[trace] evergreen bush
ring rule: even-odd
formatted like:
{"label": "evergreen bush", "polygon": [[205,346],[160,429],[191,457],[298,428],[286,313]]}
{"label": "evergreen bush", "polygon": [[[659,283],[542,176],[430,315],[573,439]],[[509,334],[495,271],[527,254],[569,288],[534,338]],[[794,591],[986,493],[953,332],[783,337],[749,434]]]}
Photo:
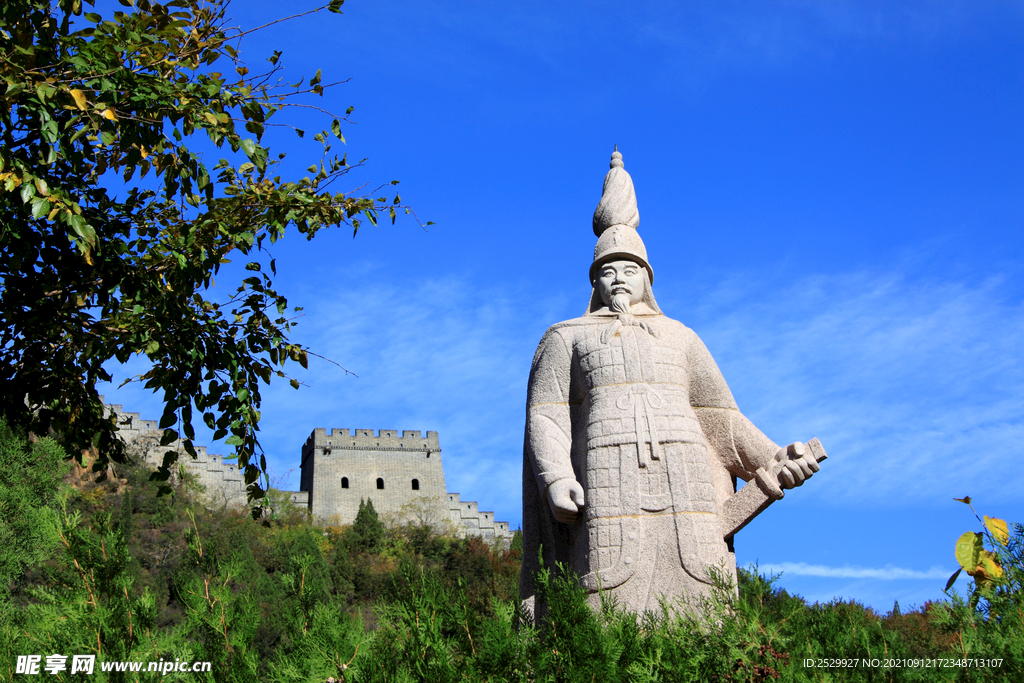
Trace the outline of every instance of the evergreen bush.
{"label": "evergreen bush", "polygon": [[[1024,680],[1023,527],[1015,524],[992,553],[1004,573],[998,581],[963,598],[951,590],[949,600],[881,615],[851,600],[811,605],[776,586],[778,577],[740,569],[738,590],[721,580],[712,596],[684,612],[665,604],[660,613],[637,615],[620,610],[608,599],[595,611],[572,573],[563,567],[544,567],[536,582],[547,611],[537,624],[519,605],[517,583],[522,548],[436,534],[427,525],[384,526],[368,500],[351,527],[318,527],[306,513],[278,505],[263,522],[255,522],[242,510],[207,508],[198,492],[178,484],[172,496],[159,496],[144,467],[130,467],[101,483],[70,473],[58,444],[44,439],[32,444],[0,423],[0,571],[5,572],[0,601],[0,678],[11,678],[17,654],[96,654],[101,661],[211,661],[211,673],[168,673],[166,681],[426,681],[843,681]],[[1001,668],[858,668],[828,670],[804,666],[804,660],[827,657],[870,659],[1002,657]],[[134,680],[128,672],[101,672],[98,667],[91,681]]]}

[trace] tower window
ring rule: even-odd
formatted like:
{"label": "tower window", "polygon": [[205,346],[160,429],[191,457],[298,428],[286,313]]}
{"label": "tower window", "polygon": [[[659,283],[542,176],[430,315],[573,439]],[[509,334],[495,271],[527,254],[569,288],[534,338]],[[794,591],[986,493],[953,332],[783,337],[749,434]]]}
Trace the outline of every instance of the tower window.
{"label": "tower window", "polygon": [[382,490],[385,488],[384,484],[384,480],[381,478],[377,478],[376,483],[376,488]]}
{"label": "tower window", "polygon": [[411,486],[412,490],[417,490],[417,492],[420,488],[418,479],[413,478],[415,479],[412,479]]}
{"label": "tower window", "polygon": [[349,488],[349,481],[347,477],[342,477],[341,482],[341,486],[344,490]]}

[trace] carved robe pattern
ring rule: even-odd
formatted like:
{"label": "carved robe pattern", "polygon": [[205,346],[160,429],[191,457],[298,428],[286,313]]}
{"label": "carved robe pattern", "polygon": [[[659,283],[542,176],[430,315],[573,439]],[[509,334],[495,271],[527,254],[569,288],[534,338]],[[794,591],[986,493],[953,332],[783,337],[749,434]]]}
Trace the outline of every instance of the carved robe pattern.
{"label": "carved robe pattern", "polygon": [[[553,325],[543,337],[534,359],[529,385],[524,460],[524,561],[520,595],[532,605],[532,574],[538,567],[539,544],[547,567],[559,562],[572,568],[589,591],[607,590],[622,606],[635,611],[657,609],[660,595],[703,594],[709,589],[709,566],[735,577],[735,558],[727,547],[718,521],[719,505],[734,491],[733,476],[748,481],[779,449],[739,412],[727,384],[703,343],[691,329],[662,315],[620,317],[591,315]],[[551,483],[572,476],[584,487],[586,505],[581,521],[573,526],[556,522],[548,508],[546,492]]]}

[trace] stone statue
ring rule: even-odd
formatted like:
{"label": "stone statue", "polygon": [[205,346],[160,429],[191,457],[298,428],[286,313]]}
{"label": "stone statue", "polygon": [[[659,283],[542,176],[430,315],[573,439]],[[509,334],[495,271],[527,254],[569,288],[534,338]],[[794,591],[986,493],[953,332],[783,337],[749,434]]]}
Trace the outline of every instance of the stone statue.
{"label": "stone statue", "polygon": [[[789,488],[802,485],[818,468],[825,455],[817,439],[780,448],[741,414],[726,383],[705,345],[691,329],[661,313],[652,292],[653,270],[638,232],[639,218],[633,184],[616,149],[593,222],[598,240],[589,276],[594,290],[584,316],[550,326],[536,352],[529,381],[524,455],[523,500],[524,557],[520,593],[530,611],[544,610],[536,601],[533,580],[541,554],[546,567],[560,563],[576,572],[594,607],[600,606],[599,589],[632,612],[657,611],[665,598],[674,610],[711,590],[714,571],[736,583],[732,535]],[[752,483],[736,493],[736,478]]]}

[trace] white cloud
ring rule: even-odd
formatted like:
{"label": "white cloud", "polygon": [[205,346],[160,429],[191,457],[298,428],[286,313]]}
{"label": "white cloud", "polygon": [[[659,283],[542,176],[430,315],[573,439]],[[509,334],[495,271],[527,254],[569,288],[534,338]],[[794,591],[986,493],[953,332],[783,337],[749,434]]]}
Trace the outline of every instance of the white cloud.
{"label": "white cloud", "polygon": [[779,442],[820,437],[831,457],[809,493],[821,501],[849,502],[856,499],[877,503],[985,495],[988,503],[1017,501],[1024,474],[1016,465],[1024,432],[1024,368],[1018,350],[1024,347],[1024,309],[1006,281],[994,277],[977,284],[933,278],[910,280],[891,273],[864,272],[808,279],[789,285],[751,281],[745,284],[730,283],[698,293],[705,305],[694,310],[694,322],[687,321],[709,345],[744,411],[760,428]]}
{"label": "white cloud", "polygon": [[[658,295],[663,310],[694,328],[711,349],[744,412],[777,443],[820,437],[831,458],[800,495],[816,505],[867,504],[878,507],[934,502],[968,494],[990,506],[1015,504],[1024,485],[1018,446],[1024,439],[1024,368],[1018,353],[1024,346],[1024,307],[1011,297],[1007,281],[994,278],[975,284],[946,280],[908,280],[892,273],[862,272],[835,276],[819,276],[789,284],[734,278],[709,287],[687,286],[665,277]],[[440,435],[448,487],[517,525],[520,518],[522,430],[526,383],[534,349],[547,325],[577,314],[584,306],[567,293],[538,298],[526,284],[482,289],[468,276],[456,275],[402,288],[372,284],[329,297],[296,296],[310,303],[294,338],[359,375],[349,377],[333,365],[312,358],[310,373],[292,369],[307,386],[296,392],[281,381],[264,390],[262,437],[271,467],[280,474],[294,468],[289,484],[297,489],[300,446],[315,427],[437,430]],[[138,386],[107,392],[109,399],[153,418],[160,415],[159,400]],[[688,292],[686,302],[672,292]],[[214,443],[212,452],[229,450]]]}
{"label": "white cloud", "polygon": [[952,572],[939,566],[935,566],[925,571],[915,570],[891,566],[886,566],[882,568],[868,568],[848,566],[836,567],[803,563],[784,562],[774,564],[750,565],[748,569],[764,574],[782,573],[784,579],[786,575],[852,579],[897,580],[912,579],[924,579],[928,580],[943,579],[948,579]]}

